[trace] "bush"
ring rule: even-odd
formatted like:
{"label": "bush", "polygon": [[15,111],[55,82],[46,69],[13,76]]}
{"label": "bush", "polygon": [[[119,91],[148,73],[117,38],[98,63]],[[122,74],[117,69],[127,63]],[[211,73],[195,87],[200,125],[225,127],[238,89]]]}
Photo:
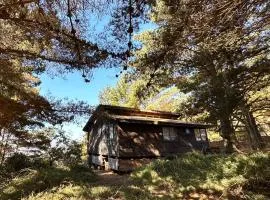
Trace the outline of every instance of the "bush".
{"label": "bush", "polygon": [[28,157],[24,154],[20,153],[16,153],[11,156],[7,158],[4,164],[8,171],[11,172],[17,172],[23,169],[30,167],[31,163],[29,157]]}
{"label": "bush", "polygon": [[30,167],[34,169],[36,169],[45,168],[50,166],[49,163],[49,161],[41,157],[32,157],[30,160]]}

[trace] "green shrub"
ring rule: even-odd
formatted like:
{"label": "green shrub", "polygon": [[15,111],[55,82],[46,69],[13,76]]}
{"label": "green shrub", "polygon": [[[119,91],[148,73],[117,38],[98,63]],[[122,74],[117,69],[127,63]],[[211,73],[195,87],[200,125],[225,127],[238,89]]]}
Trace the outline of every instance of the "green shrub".
{"label": "green shrub", "polygon": [[49,167],[49,161],[41,157],[35,156],[27,156],[24,154],[20,153],[16,153],[11,156],[7,158],[4,164],[4,168],[10,173],[11,172],[15,173],[19,172],[19,171],[27,168],[36,169],[45,168]]}
{"label": "green shrub", "polygon": [[46,168],[50,167],[49,165],[49,161],[41,157],[35,157],[37,156],[33,157],[30,159],[30,166],[28,166],[34,169]]}
{"label": "green shrub", "polygon": [[7,158],[4,164],[8,171],[13,172],[17,172],[23,169],[27,168],[31,165],[30,163],[30,159],[24,154],[20,153],[16,153],[11,156]]}

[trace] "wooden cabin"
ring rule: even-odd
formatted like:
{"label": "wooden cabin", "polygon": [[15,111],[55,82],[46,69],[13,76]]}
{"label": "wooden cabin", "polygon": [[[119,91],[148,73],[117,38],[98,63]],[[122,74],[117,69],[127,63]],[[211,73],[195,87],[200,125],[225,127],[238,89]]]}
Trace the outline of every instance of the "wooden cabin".
{"label": "wooden cabin", "polygon": [[87,134],[89,161],[91,165],[105,167],[103,168],[119,171],[130,171],[146,163],[149,163],[153,158],[170,157],[174,157],[182,153],[194,150],[203,151],[207,149],[209,144],[206,131],[208,125],[195,123],[189,123],[178,120],[179,114],[167,112],[151,111],[143,111],[136,109],[123,107],[103,105],[99,105],[94,112],[83,129]]}

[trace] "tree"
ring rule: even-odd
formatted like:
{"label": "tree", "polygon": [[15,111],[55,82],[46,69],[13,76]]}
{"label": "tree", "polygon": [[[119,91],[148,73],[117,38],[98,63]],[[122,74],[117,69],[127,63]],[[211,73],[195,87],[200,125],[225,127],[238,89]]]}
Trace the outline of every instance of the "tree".
{"label": "tree", "polygon": [[34,63],[36,68],[40,66],[47,68],[48,61],[57,64],[62,64],[61,69],[72,70],[72,69],[83,70],[85,74],[92,68],[97,66],[99,62],[108,57],[108,52],[99,48],[96,44],[83,39],[83,26],[80,22],[79,16],[82,14],[84,1],[74,1],[68,0],[67,2],[61,1],[37,1],[33,0],[27,1],[18,1],[14,0],[10,1],[5,0],[1,6],[0,11],[1,29],[3,30],[0,35],[1,47],[1,52],[3,56],[10,58],[20,58],[28,61]]}
{"label": "tree", "polygon": [[[211,118],[219,121],[222,135],[225,140],[227,151],[231,153],[233,145],[233,133],[234,131],[231,119],[235,109],[248,110],[244,115],[251,115],[250,109],[248,105],[249,93],[263,88],[269,85],[269,34],[267,20],[269,17],[269,2],[265,1],[250,1],[252,2],[240,1],[234,4],[225,0],[216,2],[202,1],[180,1],[176,2],[168,1],[160,1],[152,6],[151,19],[160,26],[158,29],[141,34],[139,38],[142,44],[142,48],[136,52],[136,60],[133,64],[137,71],[145,74],[149,74],[152,84],[160,83],[168,85],[175,84],[182,92],[191,93],[194,99],[193,107],[201,107],[209,112]],[[256,126],[253,119],[248,124],[253,127],[252,134],[255,135]]]}
{"label": "tree", "polygon": [[49,165],[52,166],[56,161],[70,167],[73,167],[79,164],[82,164],[82,143],[77,141],[73,140],[66,136],[65,132],[62,130],[52,129],[53,133],[51,137],[51,142],[49,147],[45,150],[41,156],[46,160],[46,158],[49,162]]}
{"label": "tree", "polygon": [[46,125],[44,124],[60,124],[65,121],[70,121],[74,119],[73,115],[78,114],[82,115],[90,112],[90,107],[83,102],[65,102],[57,100],[48,100],[47,98],[40,96],[37,86],[40,82],[38,78],[34,75],[33,68],[31,66],[22,66],[22,61],[14,59],[2,59],[1,62],[3,68],[0,69],[0,128],[1,131],[0,136],[0,150],[1,162],[2,164],[6,155],[18,150],[18,148],[23,146],[26,147],[32,146],[32,148],[41,148],[42,143],[47,145],[48,141],[43,131],[39,132],[36,130]]}
{"label": "tree", "polygon": [[174,86],[173,86],[169,88],[162,88],[158,93],[147,99],[145,108],[147,109],[145,110],[156,110],[160,111],[177,112],[179,111],[182,104],[186,101],[187,97],[187,96],[180,92],[178,88]]}
{"label": "tree", "polygon": [[144,80],[140,79],[139,79],[135,81],[128,81],[127,76],[121,76],[115,87],[108,87],[103,90],[99,95],[100,103],[103,104],[113,105],[120,106],[130,107],[134,108],[138,108],[142,107],[145,96],[142,95],[145,84],[146,84]]}
{"label": "tree", "polygon": [[[40,143],[48,141],[40,134],[36,134],[36,129],[42,127],[46,124],[60,124],[65,121],[70,121],[74,119],[73,114],[81,114],[90,112],[89,106],[82,102],[65,102],[46,98],[40,95],[37,87],[40,83],[38,75],[53,66],[59,72],[73,70],[71,69],[81,70],[86,81],[89,81],[86,76],[90,69],[97,66],[100,61],[108,58],[108,53],[104,50],[100,50],[95,44],[82,39],[82,26],[79,25],[79,19],[74,17],[82,10],[82,2],[78,2],[40,1],[31,0],[27,1],[4,1],[0,4],[0,26],[1,30],[0,37],[0,61],[1,65],[0,74],[0,135],[1,139],[0,144],[0,152],[2,162],[8,152],[14,152],[18,146],[22,145],[29,146],[35,146],[37,139]],[[81,31],[79,35],[79,28]]]}
{"label": "tree", "polygon": [[[0,37],[0,62],[3,67],[0,70],[0,84],[1,90],[0,105],[6,105],[0,107],[0,129],[7,128],[12,132],[11,127],[15,125],[22,127],[28,125],[41,125],[42,120],[55,123],[63,121],[62,117],[56,116],[56,112],[63,113],[59,108],[70,111],[70,109],[63,108],[58,102],[53,102],[39,95],[37,87],[40,82],[38,78],[39,74],[52,68],[54,72],[58,73],[69,72],[73,70],[80,70],[86,82],[90,82],[91,70],[96,67],[100,67],[107,59],[126,58],[126,54],[119,54],[107,51],[105,47],[98,46],[96,42],[91,42],[91,38],[87,41],[84,39],[86,30],[84,32],[85,24],[84,12],[100,13],[109,8],[112,2],[104,1],[100,2],[92,1],[75,1],[71,0],[65,1],[55,1],[47,0],[43,1],[29,0],[20,1],[16,0],[3,0],[0,6],[0,26],[1,30]],[[74,108],[74,102],[73,105],[68,105]],[[76,106],[79,107],[81,102]]]}
{"label": "tree", "polygon": [[122,75],[115,87],[107,87],[100,93],[99,98],[100,103],[103,104],[129,107],[150,110],[168,111],[175,112],[186,97],[182,93],[181,95],[179,91],[176,87],[164,88],[151,86],[151,89],[147,90],[147,80],[145,80],[143,76],[135,80],[128,81],[127,76]]}

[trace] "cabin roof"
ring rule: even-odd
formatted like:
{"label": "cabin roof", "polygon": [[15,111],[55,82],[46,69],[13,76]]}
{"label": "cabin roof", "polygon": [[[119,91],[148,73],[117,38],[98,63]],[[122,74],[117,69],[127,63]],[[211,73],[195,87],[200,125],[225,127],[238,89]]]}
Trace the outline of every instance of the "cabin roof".
{"label": "cabin roof", "polygon": [[125,123],[135,123],[152,124],[163,125],[178,126],[187,127],[206,128],[211,126],[206,124],[196,123],[184,122],[177,119],[181,116],[180,115],[179,113],[174,113],[170,112],[141,110],[132,108],[116,106],[104,105],[99,105],[93,113],[87,123],[83,129],[85,131],[87,131],[97,118],[101,116],[106,118]]}
{"label": "cabin roof", "polygon": [[100,106],[99,104],[94,112],[94,113],[99,111],[102,110],[110,111],[114,112],[121,111],[127,113],[140,113],[142,115],[148,115],[146,114],[161,116],[165,115],[171,117],[176,118],[180,117],[180,113],[172,112],[163,111],[151,110],[142,110],[135,108],[126,107],[120,106],[104,105],[100,104]]}
{"label": "cabin roof", "polygon": [[180,120],[172,119],[156,118],[152,117],[136,116],[132,116],[114,115],[109,115],[111,118],[116,120],[120,122],[133,123],[153,124],[159,125],[157,124],[179,126],[189,127],[206,128],[211,126],[207,124],[196,123],[186,122]]}

